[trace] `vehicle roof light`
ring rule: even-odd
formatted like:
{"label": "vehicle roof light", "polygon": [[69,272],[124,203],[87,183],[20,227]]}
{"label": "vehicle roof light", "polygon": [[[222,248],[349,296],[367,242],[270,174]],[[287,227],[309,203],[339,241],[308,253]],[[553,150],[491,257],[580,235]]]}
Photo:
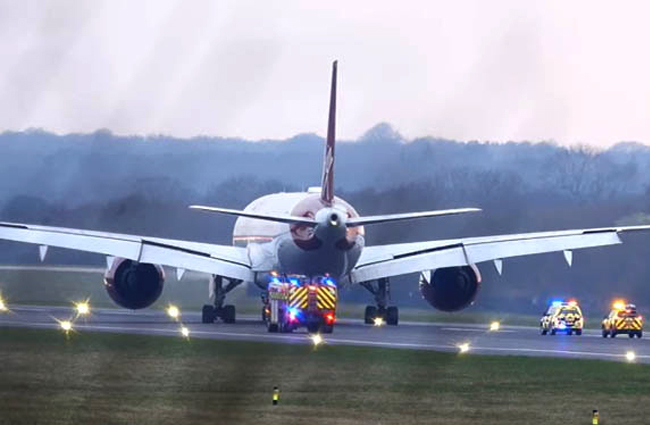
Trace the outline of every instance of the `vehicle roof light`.
{"label": "vehicle roof light", "polygon": [[557,307],[562,305],[562,301],[559,301],[557,300],[552,302],[552,306],[553,306]]}
{"label": "vehicle roof light", "polygon": [[622,301],[617,301],[613,303],[613,308],[617,310],[624,310],[625,308],[625,303]]}

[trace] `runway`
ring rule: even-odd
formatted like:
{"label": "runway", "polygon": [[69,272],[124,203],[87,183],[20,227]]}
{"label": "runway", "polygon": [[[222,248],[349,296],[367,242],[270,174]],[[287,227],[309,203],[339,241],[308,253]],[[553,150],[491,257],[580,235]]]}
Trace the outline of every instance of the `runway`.
{"label": "runway", "polygon": [[[650,339],[629,339],[625,334],[613,339],[603,339],[598,330],[585,330],[582,336],[555,335],[541,336],[536,327],[509,326],[504,323],[498,331],[490,331],[488,324],[482,325],[451,323],[432,323],[404,322],[397,326],[370,326],[356,320],[340,320],[336,325],[333,334],[323,335],[325,344],[459,352],[458,346],[465,343],[469,344],[469,351],[463,355],[479,354],[541,356],[626,361],[626,352],[633,351],[636,355],[636,362],[650,363]],[[93,309],[90,317],[74,320],[74,332],[94,331],[138,334],[180,336],[180,324],[169,318],[164,312],[155,310],[132,311],[117,309]],[[311,340],[305,330],[298,330],[290,334],[269,334],[261,321],[254,317],[238,317],[237,324],[202,324],[199,312],[182,312],[181,323],[190,330],[190,338],[224,339],[296,344],[312,344]],[[12,306],[11,311],[0,314],[0,327],[59,328],[58,320],[74,319],[75,313],[70,307]]]}

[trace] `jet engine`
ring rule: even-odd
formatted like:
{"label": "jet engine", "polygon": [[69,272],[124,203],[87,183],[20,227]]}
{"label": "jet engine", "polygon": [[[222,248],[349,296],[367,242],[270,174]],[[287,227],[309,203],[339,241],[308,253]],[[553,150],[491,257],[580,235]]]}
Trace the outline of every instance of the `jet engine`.
{"label": "jet engine", "polygon": [[478,268],[474,265],[469,266],[451,267],[438,269],[431,271],[425,271],[420,274],[419,286],[421,294],[426,301],[435,308],[444,311],[450,312],[459,310],[464,308],[473,302],[480,286],[481,276]]}
{"label": "jet engine", "polygon": [[124,308],[131,309],[140,309],[148,307],[156,301],[162,293],[164,281],[164,272],[161,266],[147,263],[139,263],[128,259],[116,258],[111,266],[107,271],[104,277],[104,283],[108,294],[115,303]]}

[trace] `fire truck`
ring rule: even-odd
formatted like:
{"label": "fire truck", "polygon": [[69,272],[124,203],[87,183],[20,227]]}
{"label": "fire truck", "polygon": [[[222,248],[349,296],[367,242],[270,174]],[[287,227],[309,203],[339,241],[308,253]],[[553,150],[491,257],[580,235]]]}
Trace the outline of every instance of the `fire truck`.
{"label": "fire truck", "polygon": [[263,304],[262,319],[266,324],[268,331],[273,333],[282,332],[290,332],[304,325],[310,333],[320,332],[325,333],[331,333],[334,326],[337,302],[337,287],[333,279],[327,276],[323,277],[310,278],[295,276],[272,276],[267,292],[263,298]]}

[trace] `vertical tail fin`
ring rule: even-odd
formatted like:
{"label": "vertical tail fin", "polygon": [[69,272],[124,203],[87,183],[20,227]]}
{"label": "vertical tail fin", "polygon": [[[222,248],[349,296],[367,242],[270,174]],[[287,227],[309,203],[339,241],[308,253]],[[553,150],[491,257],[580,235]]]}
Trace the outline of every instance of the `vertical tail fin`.
{"label": "vertical tail fin", "polygon": [[323,166],[321,192],[321,199],[326,206],[331,206],[334,198],[334,168],[335,146],[335,132],[336,110],[336,96],[337,74],[337,61],[333,61],[330,99],[328,127]]}

